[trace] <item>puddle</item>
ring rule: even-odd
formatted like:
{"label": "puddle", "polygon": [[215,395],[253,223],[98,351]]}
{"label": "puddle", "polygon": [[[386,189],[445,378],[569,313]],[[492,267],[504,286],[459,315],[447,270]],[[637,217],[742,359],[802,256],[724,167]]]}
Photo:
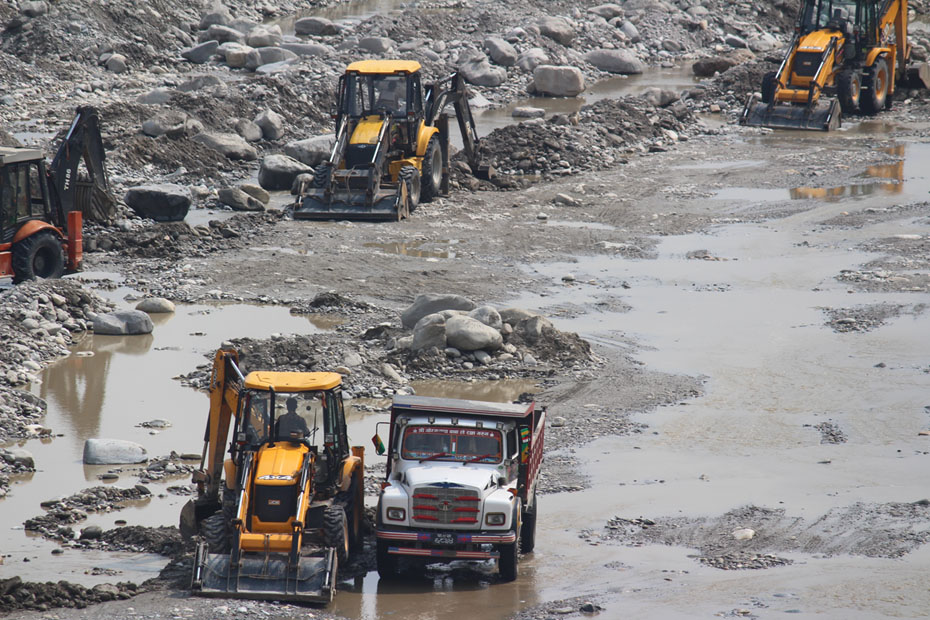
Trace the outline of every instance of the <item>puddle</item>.
{"label": "puddle", "polygon": [[757,167],[768,163],[764,160],[736,160],[734,161],[720,161],[699,163],[676,166],[675,169],[690,170],[723,170],[741,168]]}
{"label": "puddle", "polygon": [[597,222],[572,221],[562,220],[548,220],[543,223],[549,226],[597,230],[612,231],[617,230],[615,226]]}
{"label": "puddle", "polygon": [[[421,241],[406,242],[370,243],[363,244],[365,247],[372,248],[384,253],[408,256],[419,258],[427,258],[440,259],[455,258],[456,254],[450,249],[427,249],[422,247],[425,242]],[[453,246],[457,244],[459,240],[439,240],[428,245],[442,245]]]}
{"label": "puddle", "polygon": [[260,247],[249,247],[247,250],[257,252],[267,252],[272,255],[281,254],[299,256],[313,255],[312,251],[305,249],[297,249],[274,246],[262,246]]}

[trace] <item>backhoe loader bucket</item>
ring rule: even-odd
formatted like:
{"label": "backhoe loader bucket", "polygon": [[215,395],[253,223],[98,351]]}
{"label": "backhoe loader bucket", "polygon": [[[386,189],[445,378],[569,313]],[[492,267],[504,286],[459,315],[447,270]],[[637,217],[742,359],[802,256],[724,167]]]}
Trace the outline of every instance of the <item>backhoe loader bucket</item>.
{"label": "backhoe loader bucket", "polygon": [[398,219],[398,211],[396,205],[396,189],[384,189],[379,191],[369,205],[365,190],[335,190],[327,197],[323,190],[311,190],[301,198],[293,213],[294,219],[313,220],[360,220],[381,221]]}
{"label": "backhoe loader bucket", "polygon": [[300,558],[297,566],[288,566],[288,555],[283,553],[249,554],[240,555],[238,566],[232,565],[230,554],[209,554],[205,544],[200,544],[197,549],[192,583],[192,593],[198,596],[266,600],[279,600],[323,604],[331,602],[335,589],[337,561],[334,549],[329,548],[321,555]]}
{"label": "backhoe loader bucket", "polygon": [[804,130],[830,131],[840,127],[841,113],[838,100],[834,98],[822,98],[812,106],[773,103],[768,105],[750,96],[740,118],[740,124],[746,126]]}

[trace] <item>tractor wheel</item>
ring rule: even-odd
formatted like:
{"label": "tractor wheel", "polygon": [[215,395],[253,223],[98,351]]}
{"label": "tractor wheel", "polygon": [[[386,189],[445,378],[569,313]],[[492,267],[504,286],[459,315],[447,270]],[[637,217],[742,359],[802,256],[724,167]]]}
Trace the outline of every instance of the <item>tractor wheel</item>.
{"label": "tractor wheel", "polygon": [[773,104],[776,87],[776,82],[777,72],[770,72],[763,75],[761,88],[762,102],[766,104]]}
{"label": "tractor wheel", "polygon": [[413,166],[403,166],[399,172],[398,177],[399,182],[403,182],[407,183],[409,200],[409,211],[413,212],[419,205],[421,193],[421,181],[420,172]]}
{"label": "tractor wheel", "polygon": [[399,572],[398,565],[398,557],[389,553],[388,550],[389,544],[385,541],[377,540],[377,568],[379,576],[383,579],[391,579],[397,577]]}
{"label": "tractor wheel", "polygon": [[210,553],[219,554],[227,554],[230,550],[230,540],[228,528],[228,521],[222,509],[203,520],[200,527],[202,536],[207,544]]}
{"label": "tractor wheel", "polygon": [[523,521],[520,533],[520,553],[528,553],[532,552],[535,546],[535,538],[536,524],[538,512],[538,502],[534,494],[532,511],[526,510],[523,516]]}
{"label": "tractor wheel", "polygon": [[12,266],[14,274],[13,280],[17,283],[35,278],[58,278],[64,273],[64,256],[60,239],[52,232],[47,230],[38,232],[20,241],[13,246],[12,253]]}
{"label": "tractor wheel", "polygon": [[338,563],[341,567],[346,563],[349,553],[349,538],[348,523],[345,510],[341,505],[333,504],[326,509],[323,516],[323,533],[325,545],[335,548]]}
{"label": "tractor wheel", "polygon": [[316,167],[314,170],[312,183],[314,188],[320,189],[324,189],[330,185],[332,173],[332,164],[328,162],[324,162]]}
{"label": "tractor wheel", "polygon": [[419,202],[429,202],[441,194],[442,178],[443,174],[442,165],[442,154],[437,136],[435,135],[430,138],[424,155],[421,167],[421,190]]}
{"label": "tractor wheel", "polygon": [[838,75],[837,82],[838,97],[843,114],[853,114],[859,112],[861,91],[861,78],[858,71],[851,70],[847,70],[842,72]]}
{"label": "tractor wheel", "polygon": [[868,71],[864,74],[863,83],[864,97],[861,98],[860,107],[864,114],[872,115],[876,114],[885,107],[890,83],[888,68],[884,59],[878,58]]}

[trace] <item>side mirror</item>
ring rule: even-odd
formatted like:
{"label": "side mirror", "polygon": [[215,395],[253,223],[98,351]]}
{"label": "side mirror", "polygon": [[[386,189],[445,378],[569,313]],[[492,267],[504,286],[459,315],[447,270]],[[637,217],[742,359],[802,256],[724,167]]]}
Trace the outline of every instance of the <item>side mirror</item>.
{"label": "side mirror", "polygon": [[376,452],[379,456],[384,454],[386,450],[385,446],[380,437],[377,433],[372,437],[372,442],[375,448]]}

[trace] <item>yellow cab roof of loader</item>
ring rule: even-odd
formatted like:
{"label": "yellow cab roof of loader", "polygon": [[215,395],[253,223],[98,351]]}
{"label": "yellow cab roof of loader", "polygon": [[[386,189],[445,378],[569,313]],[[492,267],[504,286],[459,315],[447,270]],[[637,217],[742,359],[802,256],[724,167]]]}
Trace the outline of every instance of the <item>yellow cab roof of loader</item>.
{"label": "yellow cab roof of loader", "polygon": [[339,373],[331,372],[288,372],[254,371],[245,376],[245,388],[268,391],[273,389],[277,392],[299,392],[331,389],[340,386],[342,377]]}
{"label": "yellow cab roof of loader", "polygon": [[392,74],[400,72],[413,73],[419,71],[421,67],[420,63],[416,61],[391,59],[379,59],[377,60],[367,60],[352,62],[346,69],[347,72],[357,72],[363,74]]}

